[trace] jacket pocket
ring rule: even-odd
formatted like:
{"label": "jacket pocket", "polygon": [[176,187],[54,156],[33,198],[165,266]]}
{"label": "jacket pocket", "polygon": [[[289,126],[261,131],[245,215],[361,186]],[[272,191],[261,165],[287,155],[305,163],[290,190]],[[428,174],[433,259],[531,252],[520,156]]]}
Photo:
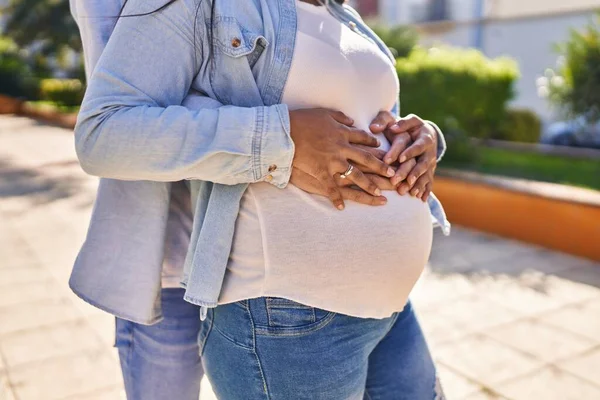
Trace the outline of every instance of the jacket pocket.
{"label": "jacket pocket", "polygon": [[222,17],[216,17],[214,24],[215,45],[222,54],[235,58],[247,57],[251,67],[253,66],[269,44],[267,40],[262,34],[246,29],[233,17]]}

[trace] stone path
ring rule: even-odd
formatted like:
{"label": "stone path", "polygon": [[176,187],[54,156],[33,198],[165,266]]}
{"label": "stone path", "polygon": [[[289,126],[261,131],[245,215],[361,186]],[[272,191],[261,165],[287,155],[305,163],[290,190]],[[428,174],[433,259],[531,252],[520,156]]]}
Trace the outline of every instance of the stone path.
{"label": "stone path", "polygon": [[[600,400],[600,265],[586,260],[455,227],[453,235],[447,239],[436,234],[430,265],[414,292],[413,300],[430,343],[449,399],[580,400]],[[101,400],[122,399],[122,385],[115,351],[112,347],[114,327],[112,318],[77,299],[68,289],[67,280],[73,260],[84,236],[95,192],[96,180],[83,174],[76,161],[70,131],[37,124],[29,119],[0,116],[0,400],[52,400],[56,399]],[[215,399],[205,383],[201,400]]]}

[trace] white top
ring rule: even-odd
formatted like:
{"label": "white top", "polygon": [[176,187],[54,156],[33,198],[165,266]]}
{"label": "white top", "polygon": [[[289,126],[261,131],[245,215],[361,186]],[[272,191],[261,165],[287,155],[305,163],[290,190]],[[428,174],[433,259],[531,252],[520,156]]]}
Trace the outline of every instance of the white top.
{"label": "white top", "polygon": [[[309,194],[292,185],[280,190],[267,183],[250,184],[242,200],[229,264],[220,298],[221,304],[264,296],[284,297],[307,305],[357,317],[385,318],[402,309],[429,256],[432,237],[431,217],[427,204],[415,198],[387,192],[388,204],[376,207],[347,202],[345,211],[336,210],[327,198]],[[320,107],[340,110],[355,120],[356,126],[367,131],[370,123],[380,110],[390,110],[397,100],[398,80],[393,64],[372,42],[331,16],[326,8],[298,2],[298,29],[294,57],[282,101],[292,109]],[[389,149],[389,144],[381,134],[382,148]]]}

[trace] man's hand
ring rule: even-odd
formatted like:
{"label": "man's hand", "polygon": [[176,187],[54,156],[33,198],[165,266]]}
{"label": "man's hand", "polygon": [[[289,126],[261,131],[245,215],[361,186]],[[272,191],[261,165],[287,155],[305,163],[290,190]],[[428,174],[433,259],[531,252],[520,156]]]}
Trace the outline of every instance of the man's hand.
{"label": "man's hand", "polygon": [[[340,191],[344,200],[348,200],[367,205],[376,206],[381,206],[387,204],[387,198],[384,196],[374,196],[355,186],[353,182],[348,179],[341,179],[338,174],[335,178],[336,184],[340,187]],[[319,180],[294,167],[291,175],[290,182],[297,187],[309,193],[323,196],[327,196],[327,192]],[[396,188],[390,181],[390,179],[376,174],[363,171],[366,177],[376,184],[378,188],[382,191],[396,190]],[[381,161],[387,152],[374,148],[364,147],[365,151],[368,151]]]}
{"label": "man's hand", "polygon": [[419,198],[425,202],[431,193],[435,170],[437,166],[437,133],[433,126],[424,122],[421,118],[411,114],[397,120],[388,112],[380,112],[371,126],[371,132],[376,133],[383,132],[392,145],[384,159],[387,164],[400,163],[395,175],[391,180],[393,184],[397,186],[398,193],[402,195],[408,193]]}
{"label": "man's hand", "polygon": [[370,134],[359,129],[352,127],[354,121],[342,113],[324,109],[303,109],[290,112],[291,137],[295,145],[295,152],[293,163],[294,170],[296,177],[292,183],[298,183],[298,176],[309,176],[317,180],[324,191],[325,195],[330,198],[336,208],[343,209],[344,205],[342,192],[336,181],[336,177],[345,172],[352,163],[355,167],[351,174],[344,180],[352,183],[371,195],[379,197],[382,191],[371,178],[365,175],[362,171],[370,171],[380,176],[391,177],[395,174],[395,170],[375,156],[368,148],[376,149],[379,145],[379,141]]}

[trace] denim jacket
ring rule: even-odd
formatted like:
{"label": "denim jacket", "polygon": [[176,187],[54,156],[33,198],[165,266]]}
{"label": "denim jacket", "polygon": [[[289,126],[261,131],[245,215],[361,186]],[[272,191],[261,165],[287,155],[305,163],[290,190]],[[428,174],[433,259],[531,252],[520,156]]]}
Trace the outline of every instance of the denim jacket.
{"label": "denim jacket", "polygon": [[[186,289],[185,300],[204,307],[216,307],[231,247],[240,201],[249,183],[266,180],[282,189],[289,181],[294,150],[287,107],[280,103],[293,55],[296,32],[296,0],[272,0],[216,1],[213,8],[210,0],[178,0],[160,12],[130,17],[160,8],[161,1],[129,0],[92,74],[75,130],[76,149],[83,169],[90,174],[102,177],[87,237],[74,266],[69,286],[84,300],[117,316],[144,324],[160,321],[160,286],[165,230],[171,181],[190,180],[195,221],[182,284]],[[343,22],[356,24],[358,33],[373,41],[392,59],[391,53],[350,7],[331,4],[331,12]],[[439,201],[432,194],[428,201],[434,222],[448,234],[449,225]],[[440,132],[440,156],[446,148]],[[277,165],[276,171],[269,171],[270,165]]]}

